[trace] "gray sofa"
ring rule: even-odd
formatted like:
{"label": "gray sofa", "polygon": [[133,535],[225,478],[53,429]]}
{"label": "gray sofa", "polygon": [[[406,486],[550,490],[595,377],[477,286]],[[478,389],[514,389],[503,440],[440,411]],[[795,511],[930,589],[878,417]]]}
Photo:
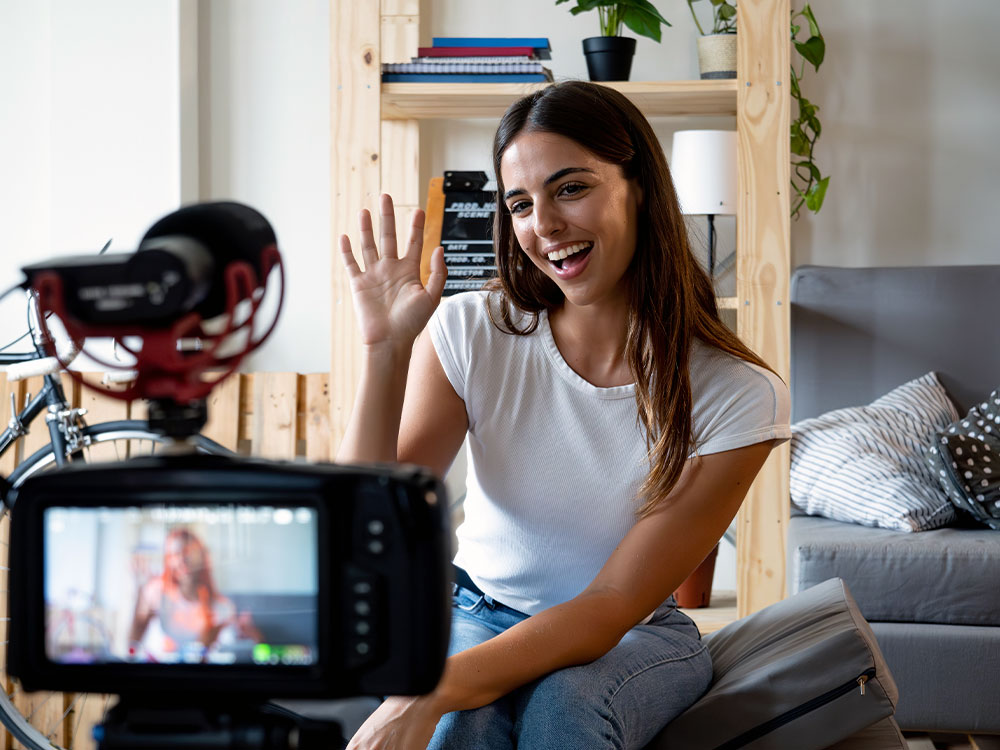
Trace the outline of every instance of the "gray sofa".
{"label": "gray sofa", "polygon": [[[836,575],[845,581],[871,626],[900,691],[895,718],[904,730],[1000,734],[1000,532],[976,528],[947,528],[915,533],[903,533],[794,514],[788,530],[788,586],[790,595]],[[794,422],[842,407],[867,404],[903,383],[935,370],[962,414],[1000,385],[1000,266],[848,269],[804,266],[793,274],[791,293],[792,417]]]}

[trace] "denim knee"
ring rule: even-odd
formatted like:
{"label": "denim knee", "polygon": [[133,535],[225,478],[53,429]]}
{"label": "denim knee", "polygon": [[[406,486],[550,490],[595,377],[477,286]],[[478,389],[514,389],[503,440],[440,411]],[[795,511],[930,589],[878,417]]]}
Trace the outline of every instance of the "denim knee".
{"label": "denim knee", "polygon": [[510,750],[514,748],[511,711],[508,699],[502,699],[481,708],[445,714],[439,721],[427,750]]}

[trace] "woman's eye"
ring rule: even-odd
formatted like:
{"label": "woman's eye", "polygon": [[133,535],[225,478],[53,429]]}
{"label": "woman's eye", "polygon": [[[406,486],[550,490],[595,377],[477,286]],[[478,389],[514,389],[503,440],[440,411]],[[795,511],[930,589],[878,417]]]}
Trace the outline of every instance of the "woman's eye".
{"label": "woman's eye", "polygon": [[526,201],[518,201],[510,206],[509,209],[510,213],[514,215],[518,214],[527,209],[530,204]]}
{"label": "woman's eye", "polygon": [[587,186],[581,183],[568,183],[560,187],[560,192],[562,195],[573,196],[586,189]]}

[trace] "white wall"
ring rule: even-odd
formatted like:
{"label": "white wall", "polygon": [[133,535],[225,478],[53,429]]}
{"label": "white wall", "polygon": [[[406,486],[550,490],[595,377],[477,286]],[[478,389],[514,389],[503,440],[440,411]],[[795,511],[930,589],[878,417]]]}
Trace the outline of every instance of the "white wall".
{"label": "white wall", "polygon": [[[109,238],[113,238],[112,250],[132,250],[153,219],[177,207],[180,197],[178,0],[150,0],[141,4],[125,0],[94,0],[85,4],[70,0],[1,0],[0,7],[0,237],[0,286],[4,289],[20,279],[19,265],[58,254],[99,250]],[[0,307],[0,346],[24,330],[23,300],[9,298]]]}

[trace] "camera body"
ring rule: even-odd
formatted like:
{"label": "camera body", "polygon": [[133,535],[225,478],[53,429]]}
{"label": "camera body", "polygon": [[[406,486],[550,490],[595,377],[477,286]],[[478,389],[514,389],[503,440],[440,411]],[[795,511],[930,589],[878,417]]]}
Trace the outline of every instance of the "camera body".
{"label": "camera body", "polygon": [[[449,635],[449,544],[446,491],[440,480],[418,467],[309,465],[192,454],[137,458],[114,464],[75,465],[29,478],[17,491],[11,521],[9,670],[28,689],[99,692],[192,701],[200,694],[213,701],[425,693],[435,686],[443,669]],[[186,641],[170,620],[189,623],[202,613]],[[159,621],[159,646],[145,643]]]}

